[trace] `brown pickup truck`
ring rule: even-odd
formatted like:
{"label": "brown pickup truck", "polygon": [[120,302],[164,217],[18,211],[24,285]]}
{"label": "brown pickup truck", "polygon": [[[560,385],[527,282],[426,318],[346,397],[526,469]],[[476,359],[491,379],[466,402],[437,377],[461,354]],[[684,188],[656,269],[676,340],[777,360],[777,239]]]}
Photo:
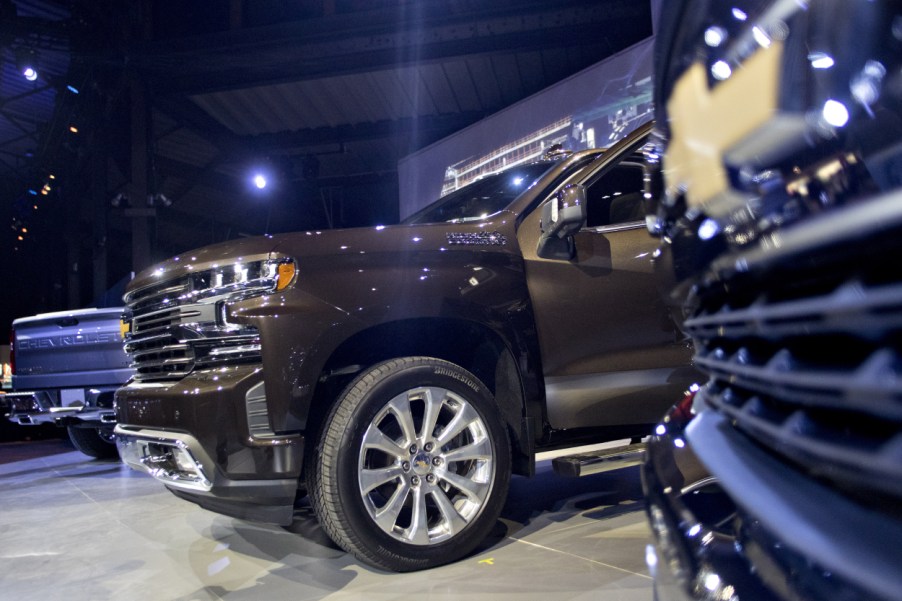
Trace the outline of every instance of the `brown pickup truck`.
{"label": "brown pickup truck", "polygon": [[[129,332],[126,342],[137,375],[117,393],[117,444],[125,462],[162,480],[176,494],[211,510],[242,518],[290,524],[296,500],[308,496],[322,525],[338,544],[364,561],[393,570],[415,570],[453,561],[471,551],[495,524],[506,496],[511,473],[531,475],[537,452],[617,439],[640,439],[695,376],[689,366],[691,351],[658,297],[652,265],[653,239],[647,234],[643,210],[643,167],[639,152],[650,129],[647,125],[606,152],[590,151],[508,168],[449,194],[396,226],[288,234],[227,242],[177,256],[136,276],[125,295]],[[599,457],[563,460],[560,469],[577,473],[637,460],[638,444]]]}

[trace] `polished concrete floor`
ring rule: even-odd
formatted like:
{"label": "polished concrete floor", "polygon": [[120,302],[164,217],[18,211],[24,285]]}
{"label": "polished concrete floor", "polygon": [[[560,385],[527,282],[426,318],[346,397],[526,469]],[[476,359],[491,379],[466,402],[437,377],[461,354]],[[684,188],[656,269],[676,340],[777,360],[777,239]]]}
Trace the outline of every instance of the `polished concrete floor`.
{"label": "polished concrete floor", "polygon": [[574,480],[554,475],[547,460],[539,463],[540,473],[533,479],[515,478],[497,530],[477,554],[448,566],[416,573],[394,575],[360,564],[327,540],[313,518],[300,513],[292,526],[287,528],[250,523],[214,514],[175,497],[150,477],[129,470],[118,462],[91,460],[57,439],[32,442],[0,444],[0,598],[20,601],[267,600],[363,599],[377,601],[400,599],[531,600],[651,600],[652,590],[643,552],[649,540],[637,467]]}

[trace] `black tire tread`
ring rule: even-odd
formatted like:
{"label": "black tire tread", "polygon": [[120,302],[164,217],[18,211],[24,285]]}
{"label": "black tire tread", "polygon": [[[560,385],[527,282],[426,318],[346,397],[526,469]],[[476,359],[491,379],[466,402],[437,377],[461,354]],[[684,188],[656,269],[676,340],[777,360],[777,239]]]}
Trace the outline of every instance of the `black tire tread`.
{"label": "black tire tread", "polygon": [[406,357],[385,362],[358,379],[334,407],[327,420],[318,448],[320,461],[310,461],[317,466],[312,474],[314,478],[310,491],[311,500],[320,524],[330,537],[347,551],[361,560],[388,568],[381,557],[369,550],[349,526],[345,524],[336,500],[327,498],[321,493],[332,486],[330,473],[337,462],[341,435],[350,422],[354,410],[368,389],[383,376],[404,368],[422,364],[418,357]]}

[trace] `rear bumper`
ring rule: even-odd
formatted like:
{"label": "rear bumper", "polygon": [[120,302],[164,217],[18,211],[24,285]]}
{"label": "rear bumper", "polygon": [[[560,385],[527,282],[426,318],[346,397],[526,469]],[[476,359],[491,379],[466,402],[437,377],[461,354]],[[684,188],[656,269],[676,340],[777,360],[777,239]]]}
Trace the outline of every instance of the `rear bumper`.
{"label": "rear bumper", "polygon": [[101,406],[110,402],[100,400],[111,396],[116,388],[92,388],[83,391],[83,404],[67,406],[60,406],[53,395],[57,392],[39,391],[15,392],[4,395],[7,407],[8,419],[14,423],[22,425],[33,425],[50,424],[67,427],[91,427],[112,429],[116,422],[115,412],[111,407]]}
{"label": "rear bumper", "polygon": [[898,541],[902,539],[902,523],[891,513],[864,507],[782,464],[735,432],[724,417],[708,409],[690,420],[684,412],[671,412],[649,442],[647,459],[642,469],[648,515],[656,543],[647,555],[659,601],[727,599],[732,595],[764,601],[798,599],[895,599],[902,588],[902,571],[898,564]]}
{"label": "rear bumper", "polygon": [[114,389],[125,384],[134,373],[133,369],[129,367],[112,369],[80,371],[63,371],[58,373],[22,374],[13,375],[13,386],[15,390],[44,389],[62,389],[82,387],[103,387],[107,389]]}
{"label": "rear bumper", "polygon": [[149,474],[162,482],[174,493],[213,511],[240,518],[284,524],[291,522],[303,460],[304,438],[298,434],[260,436],[261,428],[257,427],[261,406],[265,408],[265,398],[262,394],[262,371],[252,365],[194,373],[176,383],[157,385],[129,385],[116,393],[118,424],[115,430],[118,450],[124,462],[132,468]]}

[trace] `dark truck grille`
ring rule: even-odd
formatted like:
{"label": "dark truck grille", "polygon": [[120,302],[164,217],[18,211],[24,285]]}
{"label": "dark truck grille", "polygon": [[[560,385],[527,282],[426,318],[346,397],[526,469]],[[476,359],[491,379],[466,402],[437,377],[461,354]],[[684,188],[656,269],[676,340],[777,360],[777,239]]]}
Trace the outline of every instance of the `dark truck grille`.
{"label": "dark truck grille", "polygon": [[814,477],[828,481],[848,492],[874,499],[902,496],[902,263],[898,259],[902,245],[902,195],[848,207],[768,238],[755,248],[719,259],[692,296],[693,316],[684,324],[696,343],[696,365],[711,377],[702,394],[707,403],[728,416],[737,429]]}
{"label": "dark truck grille", "polygon": [[260,354],[259,338],[254,327],[227,323],[224,308],[226,303],[248,298],[272,291],[277,284],[279,261],[259,261],[251,263],[231,265],[190,274],[129,292],[126,296],[127,315],[130,320],[130,332],[126,338],[126,350],[136,371],[135,381],[179,380],[195,369],[259,360]]}

